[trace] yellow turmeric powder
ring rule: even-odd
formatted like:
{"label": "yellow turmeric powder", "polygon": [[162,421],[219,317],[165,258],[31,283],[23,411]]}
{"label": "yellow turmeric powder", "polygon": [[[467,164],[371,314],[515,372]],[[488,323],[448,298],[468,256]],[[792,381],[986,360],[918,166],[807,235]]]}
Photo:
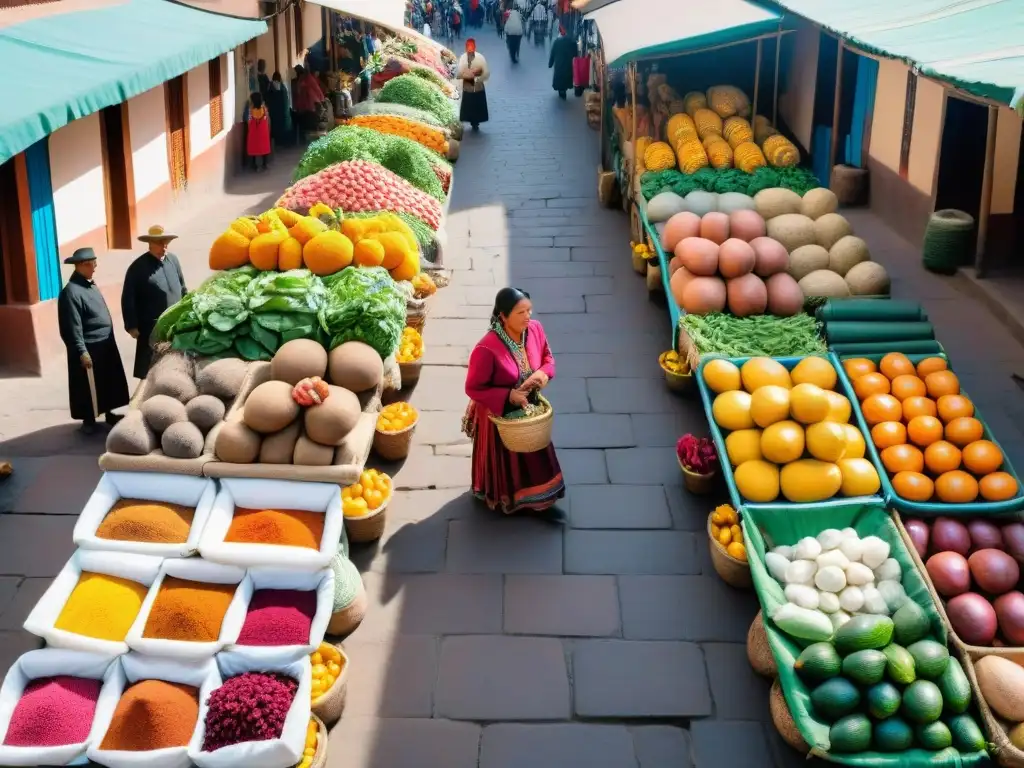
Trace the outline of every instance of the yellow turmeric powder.
{"label": "yellow turmeric powder", "polygon": [[123,641],[140,610],[148,591],[147,587],[136,581],[99,573],[83,572],[55,622],[54,628],[98,639],[118,642]]}

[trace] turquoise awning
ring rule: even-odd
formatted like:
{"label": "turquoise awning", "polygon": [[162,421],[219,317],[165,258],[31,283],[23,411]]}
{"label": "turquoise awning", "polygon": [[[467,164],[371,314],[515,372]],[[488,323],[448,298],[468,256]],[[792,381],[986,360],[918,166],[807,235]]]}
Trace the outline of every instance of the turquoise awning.
{"label": "turquoise awning", "polygon": [[969,93],[1004,104],[1017,104],[1024,86],[1024,0],[849,0],[776,0],[777,4],[820,25],[870,53],[904,60],[924,74],[950,83]]}
{"label": "turquoise awning", "polygon": [[737,42],[777,32],[781,29],[782,12],[745,0],[711,0],[699,3],[676,0],[617,0],[590,11],[584,10],[585,17],[597,23],[608,66],[618,67],[632,61],[655,56],[682,54],[703,48]]}
{"label": "turquoise awning", "polygon": [[0,115],[0,164],[69,122],[131,98],[224,53],[267,31],[265,21],[239,19],[201,11],[166,0],[129,0],[123,4],[96,9],[48,16],[0,29]]}

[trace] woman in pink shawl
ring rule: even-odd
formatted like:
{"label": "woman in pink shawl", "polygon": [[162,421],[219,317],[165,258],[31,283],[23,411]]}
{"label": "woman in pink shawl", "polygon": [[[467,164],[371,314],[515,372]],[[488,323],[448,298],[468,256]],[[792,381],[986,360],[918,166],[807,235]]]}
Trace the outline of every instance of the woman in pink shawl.
{"label": "woman in pink shawl", "polygon": [[503,513],[530,512],[556,523],[565,524],[565,514],[554,506],[565,494],[563,478],[553,445],[534,453],[515,453],[506,449],[488,414],[503,415],[526,407],[532,393],[544,388],[555,375],[555,363],[542,326],[538,321],[531,320],[532,306],[528,293],[507,286],[497,293],[489,330],[476,346],[470,357],[466,382],[466,393],[471,400],[463,421],[463,432],[473,440],[472,471],[472,488],[474,495],[492,509],[500,509]]}

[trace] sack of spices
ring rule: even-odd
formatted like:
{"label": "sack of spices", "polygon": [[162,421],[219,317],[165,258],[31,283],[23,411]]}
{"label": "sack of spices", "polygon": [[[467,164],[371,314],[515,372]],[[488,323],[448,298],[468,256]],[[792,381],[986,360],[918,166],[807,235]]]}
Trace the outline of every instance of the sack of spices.
{"label": "sack of spices", "polygon": [[245,577],[245,570],[195,559],[169,559],[164,561],[136,622],[126,638],[129,648],[138,653],[175,659],[205,660],[220,652],[229,639],[230,627],[235,626],[245,614],[246,607],[239,594],[239,586]]}
{"label": "sack of spices", "polygon": [[185,663],[128,653],[115,663],[115,673],[110,682],[114,695],[115,704],[101,722],[98,738],[91,742],[86,754],[91,761],[113,768],[189,768],[188,748],[198,727],[200,705],[222,682],[215,660],[211,659],[201,663]]}
{"label": "sack of spices", "polygon": [[118,693],[109,683],[117,673],[117,662],[109,656],[61,649],[47,648],[28,652],[17,659],[8,672],[0,689],[0,712],[4,713],[0,733],[5,733],[0,749],[0,766],[66,765],[83,757],[89,744],[99,738],[105,720],[116,704]]}
{"label": "sack of spices", "polygon": [[126,638],[141,612],[147,596],[157,577],[162,560],[158,557],[124,553],[78,550],[69,560],[36,604],[24,623],[25,630],[45,639],[50,646],[113,656],[128,652]]}
{"label": "sack of spices", "polygon": [[243,567],[271,567],[311,572],[327,567],[339,548],[344,526],[340,495],[336,484],[243,478],[220,479],[220,487],[200,542],[200,553],[204,560]]}
{"label": "sack of spices", "polygon": [[[198,730],[189,750],[189,758],[200,768],[278,768],[297,765],[302,758],[311,711],[311,664],[308,655],[292,663],[275,663],[253,659],[247,654],[226,652],[219,655],[217,661],[223,680],[222,685],[201,701]],[[249,710],[250,701],[254,709],[258,706],[259,712]]]}
{"label": "sack of spices", "polygon": [[335,587],[335,572],[330,568],[309,572],[272,568],[251,568],[239,588],[239,595],[247,609],[238,624],[227,629],[230,639],[224,650],[241,652],[252,658],[267,660],[291,660],[310,655],[322,643],[332,613]]}
{"label": "sack of spices", "polygon": [[73,535],[74,543],[84,549],[134,553],[173,558],[189,557],[197,552],[201,535],[216,496],[216,485],[213,479],[159,473],[113,472],[105,472],[76,522]]}

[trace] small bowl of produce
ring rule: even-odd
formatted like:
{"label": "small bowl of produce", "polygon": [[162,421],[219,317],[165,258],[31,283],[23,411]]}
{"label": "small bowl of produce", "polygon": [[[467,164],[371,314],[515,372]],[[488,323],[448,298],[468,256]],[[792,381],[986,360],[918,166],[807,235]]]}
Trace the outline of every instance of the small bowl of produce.
{"label": "small bowl of produce", "polygon": [[709,549],[713,566],[721,578],[729,585],[739,588],[748,588],[752,586],[752,582],[745,544],[738,514],[732,506],[725,504],[717,507],[709,514],[707,527],[709,540]]}
{"label": "small bowl of produce", "polygon": [[693,374],[685,357],[681,356],[674,350],[668,350],[659,356],[658,361],[664,375],[667,387],[672,391],[683,393],[693,392],[694,384]]}
{"label": "small bowl of produce", "polygon": [[424,350],[422,336],[419,331],[411,327],[406,327],[403,331],[396,357],[399,367],[403,385],[411,385],[418,381],[422,366],[422,359]]}
{"label": "small bowl of produce", "polygon": [[408,456],[412,439],[419,417],[418,411],[412,404],[402,401],[398,401],[390,404],[383,408],[378,416],[373,444],[373,449],[381,458],[391,461],[401,460]]}
{"label": "small bowl of produce", "polygon": [[373,469],[365,469],[361,474],[358,482],[342,489],[342,504],[346,531],[350,542],[370,542],[378,540],[383,534],[387,507],[393,495],[392,479],[386,474]]}
{"label": "small bowl of produce", "polygon": [[714,481],[718,471],[718,457],[713,441],[709,438],[703,437],[699,438],[689,433],[678,439],[676,449],[678,462],[684,477],[684,487],[691,493],[697,495],[705,495],[711,492],[714,486]]}
{"label": "small bowl of produce", "polygon": [[347,678],[349,666],[348,658],[341,646],[323,642],[310,657],[312,672],[311,705],[313,714],[321,719],[324,723],[333,724],[341,717],[345,704],[347,692]]}

